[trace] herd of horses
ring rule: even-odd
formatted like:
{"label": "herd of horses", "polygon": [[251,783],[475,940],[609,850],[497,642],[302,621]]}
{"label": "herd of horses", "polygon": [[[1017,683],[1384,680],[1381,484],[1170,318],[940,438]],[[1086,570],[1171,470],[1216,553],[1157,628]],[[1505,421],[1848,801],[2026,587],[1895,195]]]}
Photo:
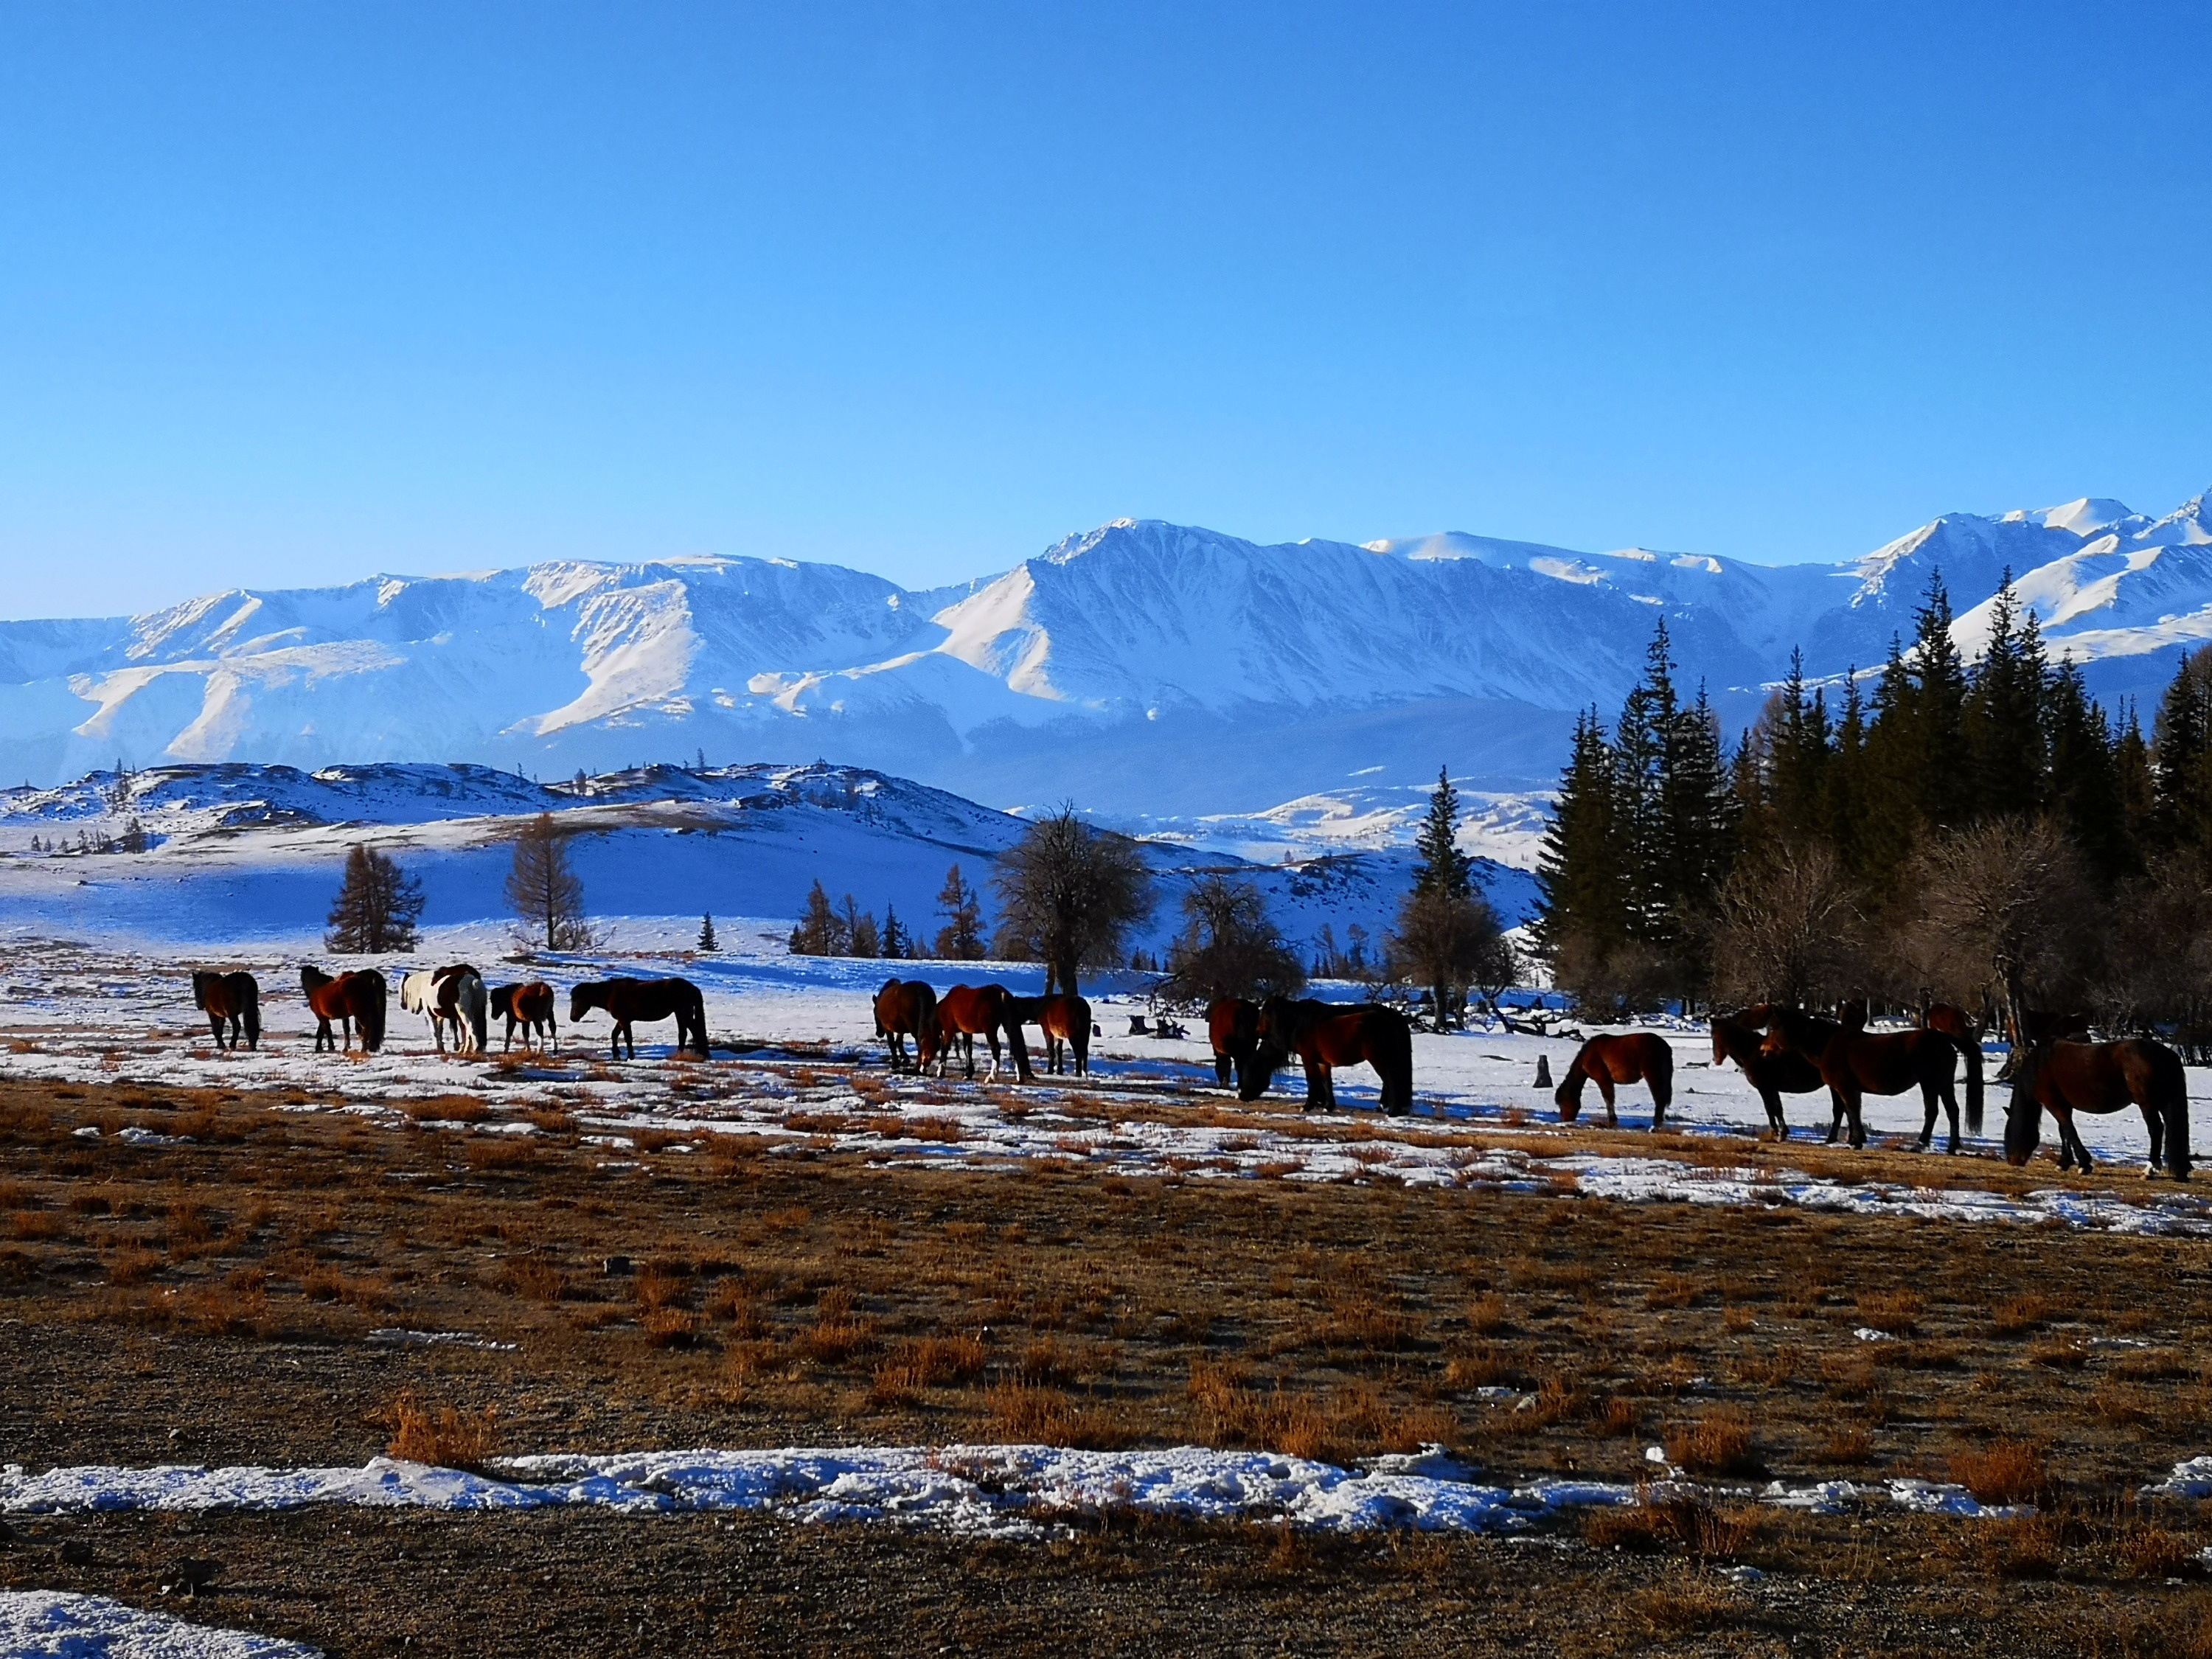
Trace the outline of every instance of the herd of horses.
{"label": "herd of horses", "polygon": [[[1832,1107],[1826,1139],[1864,1147],[1863,1098],[1920,1091],[1925,1111],[1918,1146],[1932,1146],[1939,1110],[1948,1117],[1949,1151],[1960,1150],[1961,1115],[1954,1079],[1964,1062],[1966,1133],[1982,1132],[1984,1087],[1981,1034],[1964,1009],[1936,1004],[1910,1030],[1869,1031],[1864,1005],[1844,1004],[1832,1018],[1796,1007],[1763,1004],[1711,1019],[1713,1065],[1735,1064],[1759,1097],[1776,1139],[1790,1135],[1784,1097],[1827,1091]],[[2004,1147],[2009,1162],[2023,1165],[2039,1146],[2045,1111],[2057,1121],[2061,1168],[2092,1168],[2074,1115],[2140,1110],[2150,1139],[2149,1168],[2184,1181],[2191,1172],[2185,1073],[2176,1052],[2148,1037],[2096,1042],[2079,1016],[2028,1015],[2015,1030]],[[1382,1111],[1401,1115],[1413,1109],[1412,1025],[1403,1012],[1382,1004],[1334,1004],[1273,995],[1261,1001],[1221,998],[1206,1010],[1218,1082],[1247,1102],[1261,1098],[1294,1055],[1302,1063],[1308,1109],[1334,1110],[1335,1069],[1364,1064],[1376,1073]],[[1001,984],[957,985],[940,995],[926,981],[889,979],[874,996],[875,1032],[889,1044],[890,1067],[944,1076],[957,1051],[972,1080],[977,1037],[988,1044],[990,1082],[1009,1063],[1018,1081],[1035,1080],[1025,1027],[1041,1032],[1049,1074],[1087,1075],[1095,1023],[1090,1004],[1079,995],[1018,996]],[[558,1046],[556,991],[542,980],[488,988],[473,966],[452,964],[400,978],[401,1008],[426,1016],[441,1054],[449,1027],[459,1054],[487,1051],[492,1018],[505,1020],[505,1048]],[[1642,1031],[1589,1036],[1578,1048],[1554,1093],[1561,1120],[1577,1120],[1585,1085],[1594,1081],[1614,1127],[1618,1087],[1641,1085],[1650,1090],[1656,1132],[1673,1103],[1674,1049],[1662,1035]],[[634,1024],[674,1020],[678,1050],[710,1054],[702,992],[687,980],[614,978],[570,988],[570,1024],[597,1008],[611,1016],[610,1057],[635,1057]],[[303,966],[301,989],[317,1022],[316,1050],[378,1052],[384,1044],[389,985],[375,969],[330,975]],[[201,971],[191,975],[195,1006],[206,1014],[218,1048],[258,1048],[260,991],[252,974]]]}
{"label": "herd of horses", "polygon": [[[1954,1085],[1959,1062],[1965,1062],[1967,1133],[1983,1129],[1984,1082],[1980,1034],[1966,1010],[1945,1004],[1926,1009],[1913,1029],[1869,1032],[1863,1004],[1845,1004],[1832,1019],[1802,1009],[1764,1003],[1711,1021],[1713,1065],[1734,1062],[1759,1095],[1775,1139],[1789,1137],[1782,1096],[1828,1091],[1832,1108],[1827,1139],[1832,1144],[1849,1124],[1849,1143],[1855,1150],[1867,1144],[1862,1104],[1866,1095],[1896,1096],[1919,1090],[1925,1109],[1918,1147],[1932,1146],[1939,1109],[1948,1116],[1949,1151],[1960,1150],[1960,1114]],[[2030,1014],[2011,1030],[2014,1054],[2004,1139],[2006,1157],[2015,1166],[2025,1164],[2040,1142],[2042,1115],[2050,1111],[2058,1125],[2061,1168],[2091,1169],[2091,1158],[2075,1126],[2075,1115],[2141,1111],[2149,1139],[2148,1176],[2163,1169],[2179,1181],[2190,1175],[2186,1077],[2179,1054],[2151,1038],[2091,1041],[2087,1020],[2078,1016]],[[1596,1036],[1584,1042],[1557,1088],[1554,1098],[1563,1121],[1575,1121],[1585,1081],[1595,1081],[1611,1126],[1616,1124],[1615,1087],[1641,1083],[1650,1090],[1655,1131],[1662,1127],[1674,1093],[1672,1047],[1655,1032]]]}
{"label": "herd of horses", "polygon": [[[487,1053],[492,1018],[505,1021],[503,1051],[511,1051],[519,1030],[526,1049],[558,1047],[557,996],[552,985],[536,980],[489,988],[476,968],[459,963],[404,975],[399,981],[400,1007],[427,1018],[441,1054],[450,1027],[456,1054]],[[615,978],[577,983],[570,988],[570,1022],[573,1026],[594,1009],[605,1012],[612,1021],[610,1058],[635,1056],[634,1024],[672,1019],[678,1024],[677,1048],[709,1054],[702,993],[690,981],[677,978]],[[317,1022],[315,1051],[380,1052],[386,1039],[390,986],[384,974],[372,968],[331,975],[307,964],[300,969],[302,996]],[[261,1033],[259,984],[250,972],[196,971],[191,975],[194,1005],[207,1016],[218,1049],[258,1048]]]}

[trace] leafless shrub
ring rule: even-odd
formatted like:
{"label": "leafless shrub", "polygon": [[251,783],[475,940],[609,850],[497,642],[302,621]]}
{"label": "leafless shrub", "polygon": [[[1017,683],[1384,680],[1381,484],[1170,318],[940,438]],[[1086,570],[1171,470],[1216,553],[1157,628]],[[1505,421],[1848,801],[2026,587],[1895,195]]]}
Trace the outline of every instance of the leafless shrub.
{"label": "leafless shrub", "polygon": [[385,1416],[395,1431],[386,1448],[386,1455],[409,1462],[477,1472],[495,1452],[499,1438],[496,1407],[471,1412],[451,1407],[431,1407],[423,1405],[411,1390],[402,1394],[388,1409]]}

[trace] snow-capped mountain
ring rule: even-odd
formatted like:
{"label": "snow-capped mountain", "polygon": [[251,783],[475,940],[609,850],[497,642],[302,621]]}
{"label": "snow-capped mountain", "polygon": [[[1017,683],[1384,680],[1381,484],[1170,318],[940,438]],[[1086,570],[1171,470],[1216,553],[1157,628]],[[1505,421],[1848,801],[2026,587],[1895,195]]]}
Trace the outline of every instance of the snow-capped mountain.
{"label": "snow-capped mountain", "polygon": [[314,768],[384,761],[465,761],[552,776],[657,761],[817,756],[915,777],[1000,807],[1073,799],[1107,812],[1196,817],[1259,813],[1320,793],[1407,787],[1445,765],[1480,788],[1539,788],[1554,780],[1574,711],[1594,702],[1609,714],[1638,673],[1656,617],[1666,616],[1686,682],[1706,684],[1732,724],[1747,720],[1797,646],[1816,675],[1877,664],[1940,568],[1970,651],[1986,635],[1988,600],[2008,567],[2055,647],[2079,658],[2100,696],[2155,696],[2180,647],[2212,636],[2212,516],[2203,496],[2155,520],[2100,499],[1993,517],[1948,515],[1853,562],[1784,567],[1640,550],[1595,554],[1455,533],[1395,541],[1260,545],[1201,529],[1124,520],[1065,541],[999,576],[926,592],[839,567],[721,556],[627,565],[566,562],[477,575],[377,579],[331,590],[226,592],[155,614],[109,620],[0,623],[0,773],[46,783],[105,765],[248,761]]}

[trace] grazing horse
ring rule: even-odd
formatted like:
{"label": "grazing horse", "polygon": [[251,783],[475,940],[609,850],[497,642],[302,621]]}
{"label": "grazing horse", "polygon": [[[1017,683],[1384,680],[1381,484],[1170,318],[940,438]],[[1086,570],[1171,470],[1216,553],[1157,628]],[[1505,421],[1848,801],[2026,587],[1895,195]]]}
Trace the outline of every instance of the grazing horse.
{"label": "grazing horse", "polygon": [[207,1013],[217,1048],[235,1050],[242,1035],[247,1047],[257,1051],[260,1030],[258,982],[251,973],[241,971],[228,973],[195,971],[191,976],[195,1006]]}
{"label": "grazing horse", "polygon": [[471,1052],[470,1036],[475,1037],[474,1051],[481,1053],[488,1042],[487,999],[481,977],[472,967],[454,965],[433,970],[409,973],[400,981],[399,999],[404,1011],[426,1015],[431,1024],[439,1053],[446,1053],[446,1027],[450,1023],[454,1032],[454,1051],[458,1054]]}
{"label": "grazing horse", "polygon": [[[317,1053],[327,1048],[341,1052],[350,1048],[357,1024],[363,1053],[378,1052],[384,1041],[388,992],[384,976],[375,969],[349,971],[334,978],[305,964],[301,974],[303,994],[318,1022],[315,1045]],[[343,1034],[343,1041],[332,1032],[332,1019],[339,1020]]]}
{"label": "grazing horse", "polygon": [[1033,998],[1008,998],[1008,1018],[1018,1024],[1037,1024],[1045,1037],[1048,1073],[1057,1074],[1062,1072],[1064,1054],[1072,1054],[1074,1075],[1088,1075],[1088,1045],[1096,1030],[1089,1001],[1080,996],[1048,994]]}
{"label": "grazing horse", "polygon": [[1654,1104],[1652,1128],[1656,1133],[1662,1126],[1666,1110],[1671,1103],[1674,1061],[1671,1046],[1656,1033],[1640,1032],[1620,1035],[1601,1035],[1589,1038],[1574,1056],[1555,1092],[1555,1102],[1563,1121],[1573,1121],[1578,1116],[1584,1079],[1595,1079],[1607,1110],[1608,1127],[1618,1127],[1614,1086],[1641,1082],[1648,1084]]}
{"label": "grazing horse", "polygon": [[493,988],[488,994],[490,1016],[506,1020],[506,1032],[503,1051],[511,1051],[513,1037],[520,1025],[528,1050],[534,1036],[542,1046],[557,1046],[556,1000],[553,988],[544,981],[535,981]]}
{"label": "grazing horse", "polygon": [[[1960,1050],[1960,1041],[1939,1030],[1915,1030],[1874,1035],[1856,1032],[1796,1009],[1769,1007],[1768,1033],[1761,1051],[1771,1056],[1793,1052],[1814,1063],[1834,1094],[1839,1115],[1849,1116],[1850,1146],[1863,1149],[1866,1139],[1862,1112],[1864,1094],[1897,1095],[1917,1086],[1923,1094],[1926,1116],[1917,1146],[1923,1151],[1932,1145],[1939,1101],[1948,1115],[1950,1132],[1949,1152],[1959,1151],[1960,1121],[1952,1081]],[[1829,1139],[1834,1140],[1838,1127],[1832,1122]]]}
{"label": "grazing horse", "polygon": [[1793,1052],[1771,1055],[1762,1050],[1763,1032],[1739,1019],[1716,1014],[1711,1020],[1714,1066],[1734,1060],[1761,1098],[1776,1140],[1788,1139],[1790,1130],[1780,1097],[1783,1093],[1804,1093],[1824,1088],[1825,1081],[1814,1063]]}
{"label": "grazing horse", "polygon": [[957,1041],[964,1056],[966,1077],[972,1080],[975,1075],[975,1039],[978,1035],[987,1037],[992,1062],[986,1081],[994,1081],[1000,1060],[1000,1034],[1003,1030],[1018,1081],[1034,1081],[1020,1021],[1012,1018],[1008,1007],[1017,1000],[1002,985],[992,984],[976,988],[957,984],[937,1000],[937,1016],[945,1041],[938,1059],[938,1073],[941,1078]]}
{"label": "grazing horse", "polygon": [[1227,998],[1214,1000],[1207,1009],[1208,1036],[1214,1054],[1218,1084],[1226,1088],[1233,1080],[1241,1087],[1245,1072],[1258,1048],[1260,1006],[1247,1000]]}
{"label": "grazing horse", "polygon": [[937,1060],[945,1042],[938,1012],[938,1000],[933,988],[922,981],[903,981],[895,978],[886,981],[876,994],[874,1011],[877,1035],[886,1039],[890,1048],[889,1066],[894,1073],[907,1069],[904,1039],[910,1034],[915,1041],[915,1071],[924,1072]]}
{"label": "grazing horse", "polygon": [[1966,1009],[1957,1005],[1933,1003],[1920,1012],[1917,1022],[1922,1028],[1943,1033],[1955,1041],[1966,1063],[1966,1127],[1970,1133],[1980,1134],[1984,1126],[1984,1060],[1979,1028]]}
{"label": "grazing horse", "polygon": [[1293,1052],[1300,1058],[1307,1079],[1306,1109],[1335,1110],[1333,1073],[1336,1066],[1365,1063],[1377,1073],[1381,1109],[1391,1116],[1409,1113],[1413,1103],[1412,1027],[1402,1012],[1377,1004],[1343,1005],[1275,995],[1262,1003],[1255,1022],[1256,1048],[1243,1070],[1237,1094],[1245,1102],[1260,1098]]}
{"label": "grazing horse", "polygon": [[592,1008],[605,1009],[614,1022],[611,1036],[611,1059],[628,1057],[635,1058],[634,1022],[674,1019],[677,1024],[676,1052],[680,1054],[688,1040],[702,1057],[710,1056],[702,992],[692,983],[680,978],[640,979],[622,977],[598,981],[583,981],[571,988],[571,1024],[577,1024]]}
{"label": "grazing horse", "polygon": [[2121,1111],[2131,1103],[2142,1109],[2151,1147],[2145,1177],[2154,1177],[2162,1164],[2178,1182],[2190,1178],[2186,1075],[2177,1053],[2154,1040],[2131,1039],[2101,1044],[2048,1040],[2032,1046],[2017,1071],[2007,1117],[2005,1144],[2007,1160],[2015,1166],[2026,1164],[2039,1139],[2042,1110],[2049,1107],[2059,1123],[2062,1170],[2077,1165],[2085,1175],[2094,1166],[2072,1121],[2075,1110],[2100,1114]]}

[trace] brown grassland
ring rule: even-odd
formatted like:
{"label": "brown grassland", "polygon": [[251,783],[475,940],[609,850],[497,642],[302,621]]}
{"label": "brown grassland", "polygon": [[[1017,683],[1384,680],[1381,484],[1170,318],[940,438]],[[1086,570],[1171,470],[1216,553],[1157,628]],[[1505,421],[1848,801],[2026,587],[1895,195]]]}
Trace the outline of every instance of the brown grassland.
{"label": "brown grassland", "polygon": [[[499,1516],[320,1510],[284,1515],[15,1517],[0,1552],[0,1583],[88,1590],[352,1653],[1360,1652],[2212,1654],[2212,1596],[2197,1559],[2212,1528],[2196,1507],[2137,1498],[2174,1462],[2212,1449],[2212,1244],[2070,1231],[1399,1186],[1121,1176],[1047,1163],[1014,1173],[881,1169],[817,1144],[769,1155],[750,1137],[646,1137],[635,1158],[589,1145],[556,1112],[527,1140],[282,1108],[279,1097],[0,1085],[0,1457],[15,1463],[348,1462],[392,1450],[465,1467],[506,1451],[1036,1439],[1092,1447],[1193,1442],[1343,1460],[1439,1441],[1502,1479],[1563,1471],[1634,1480],[1650,1444],[1719,1483],[1923,1475],[2040,1511],[2011,1522],[1911,1517],[1884,1504],[1819,1517],[1729,1498],[1585,1512],[1531,1540],[1401,1535],[1339,1538],[1109,1515],[1053,1543],[988,1544],[878,1527],[803,1527],[755,1516],[627,1517],[577,1510]],[[2027,1182],[1996,1165],[1874,1152],[1832,1166],[1899,1181]],[[474,1333],[511,1349],[371,1345],[382,1327]],[[161,1595],[179,1558],[220,1559],[223,1576],[192,1601]],[[112,1133],[135,1122],[197,1144],[133,1148]],[[468,1108],[444,1101],[416,1116],[465,1124]],[[1758,1156],[1672,1142],[1676,1156]]]}

